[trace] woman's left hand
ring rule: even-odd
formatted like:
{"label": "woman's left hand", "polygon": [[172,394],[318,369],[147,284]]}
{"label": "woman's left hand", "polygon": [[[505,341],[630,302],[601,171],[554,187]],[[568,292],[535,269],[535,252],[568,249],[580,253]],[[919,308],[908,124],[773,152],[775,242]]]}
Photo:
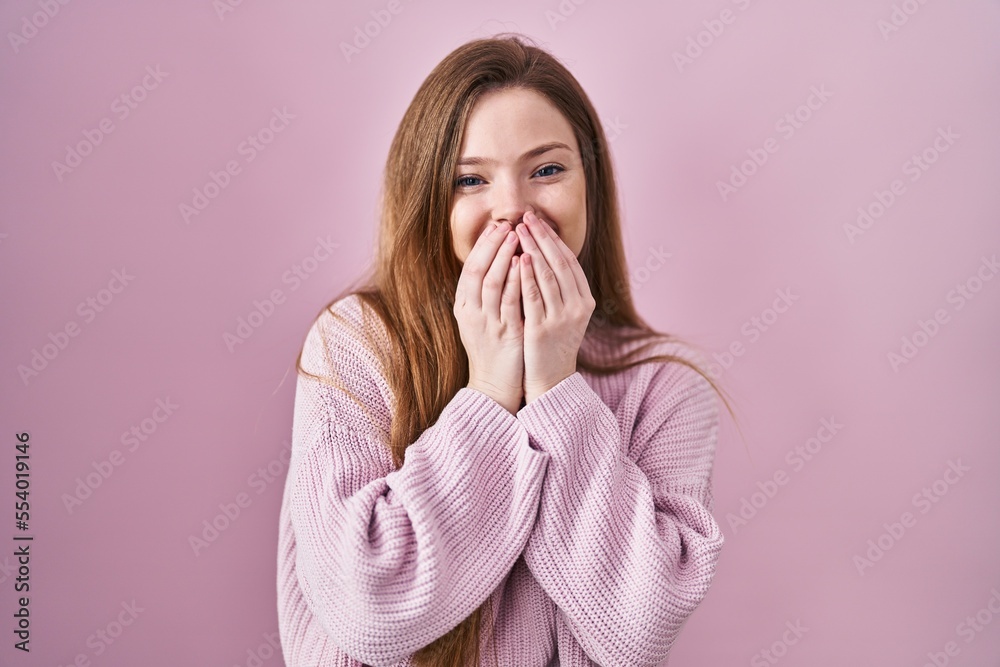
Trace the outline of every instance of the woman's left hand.
{"label": "woman's left hand", "polygon": [[524,214],[524,223],[516,227],[523,253],[519,260],[522,304],[524,312],[524,395],[526,405],[575,372],[577,355],[596,304],[586,277],[575,254],[549,226],[530,211]]}

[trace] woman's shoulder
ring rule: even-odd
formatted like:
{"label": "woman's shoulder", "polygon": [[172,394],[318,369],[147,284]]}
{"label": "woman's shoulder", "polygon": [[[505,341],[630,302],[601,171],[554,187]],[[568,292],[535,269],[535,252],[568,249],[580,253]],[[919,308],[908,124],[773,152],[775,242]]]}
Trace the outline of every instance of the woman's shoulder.
{"label": "woman's shoulder", "polygon": [[340,297],[326,305],[320,312],[313,322],[313,327],[331,331],[339,329],[356,329],[360,330],[363,326],[364,300],[359,293],[355,292]]}
{"label": "woman's shoulder", "polygon": [[346,359],[353,359],[367,363],[376,363],[378,358],[377,348],[388,342],[387,333],[378,315],[361,294],[354,292],[337,299],[326,305],[312,321],[306,334],[302,352],[303,366],[308,372],[311,367],[327,373],[331,366]]}
{"label": "woman's shoulder", "polygon": [[336,299],[323,308],[312,324],[311,330],[327,332],[340,336],[359,337],[367,340],[373,337],[385,337],[387,332],[380,316],[370,300],[371,296],[358,292],[353,292]]}

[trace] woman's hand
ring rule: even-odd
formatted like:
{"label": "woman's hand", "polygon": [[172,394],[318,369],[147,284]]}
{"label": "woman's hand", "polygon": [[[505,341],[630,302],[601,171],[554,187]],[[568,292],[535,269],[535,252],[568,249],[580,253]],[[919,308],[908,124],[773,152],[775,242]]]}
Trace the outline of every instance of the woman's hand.
{"label": "woman's hand", "polygon": [[525,212],[523,224],[516,227],[523,251],[520,263],[520,281],[524,318],[524,397],[529,403],[575,372],[577,354],[596,304],[585,275],[575,255],[553,230],[532,212]]}
{"label": "woman's hand", "polygon": [[507,222],[493,224],[477,239],[464,264],[456,289],[454,313],[469,361],[469,387],[487,394],[513,414],[517,413],[523,393],[523,341],[524,329],[521,313],[520,273],[516,259],[512,260],[519,241]]}

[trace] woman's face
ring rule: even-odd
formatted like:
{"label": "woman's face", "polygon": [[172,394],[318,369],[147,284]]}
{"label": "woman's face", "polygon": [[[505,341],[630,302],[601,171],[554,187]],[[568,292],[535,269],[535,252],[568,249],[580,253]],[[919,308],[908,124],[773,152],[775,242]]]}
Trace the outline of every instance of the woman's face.
{"label": "woman's face", "polygon": [[579,150],[571,125],[545,97],[534,91],[518,88],[488,93],[479,99],[468,117],[453,183],[454,195],[450,222],[455,254],[463,265],[481,233],[493,222],[509,221],[512,228],[521,223],[524,212],[530,209],[551,226],[566,245],[578,256],[582,250],[586,229],[586,184]]}

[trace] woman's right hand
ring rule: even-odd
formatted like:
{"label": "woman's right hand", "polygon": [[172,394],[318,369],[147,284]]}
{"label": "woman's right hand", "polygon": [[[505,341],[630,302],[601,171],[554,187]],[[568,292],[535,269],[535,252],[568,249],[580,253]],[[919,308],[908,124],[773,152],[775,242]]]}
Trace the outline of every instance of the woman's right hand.
{"label": "woman's right hand", "polygon": [[492,224],[477,240],[465,261],[457,286],[454,313],[469,361],[469,387],[485,393],[514,414],[518,411],[523,394],[523,320],[521,306],[520,270],[513,255],[520,242],[508,222]]}

